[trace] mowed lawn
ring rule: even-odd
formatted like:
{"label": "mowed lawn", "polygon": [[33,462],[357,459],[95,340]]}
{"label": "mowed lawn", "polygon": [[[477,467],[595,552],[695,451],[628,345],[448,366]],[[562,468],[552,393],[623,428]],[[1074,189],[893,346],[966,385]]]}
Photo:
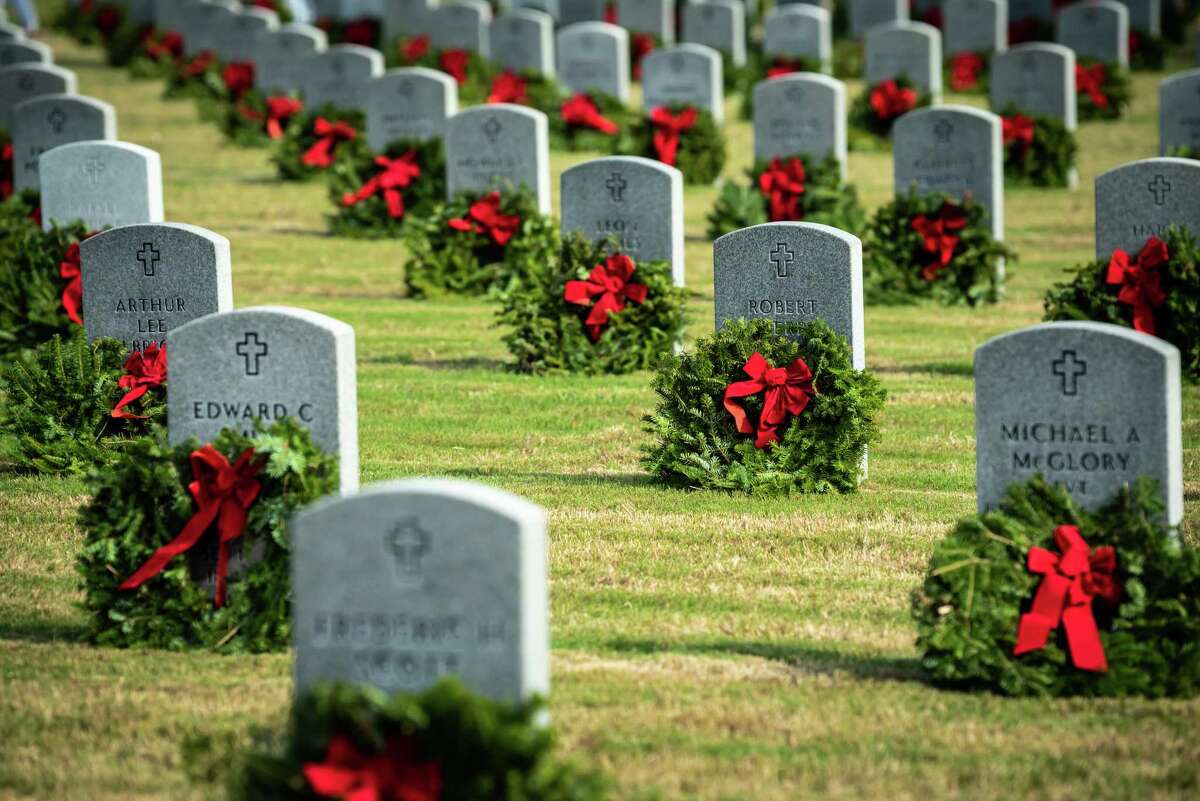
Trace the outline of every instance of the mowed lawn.
{"label": "mowed lawn", "polygon": [[[1092,178],[1119,163],[1157,154],[1157,74],[1135,77],[1131,115],[1122,123],[1082,125],[1079,192],[1014,190],[1007,193],[1008,240],[1020,252],[1004,303],[981,311],[923,306],[867,309],[867,360],[891,393],[868,481],[857,495],[766,500],[656,489],[638,467],[642,417],[654,404],[647,373],[618,378],[530,377],[510,373],[491,304],[475,300],[410,301],[402,297],[403,248],[393,243],[335,239],[326,235],[324,186],[278,183],[264,151],[233,149],[185,103],[161,103],[159,84],[135,82],[102,65],[99,53],[52,36],[58,62],[79,72],[79,89],[118,107],[120,137],[162,152],[167,218],[212,228],[232,241],[236,305],[287,304],[313,309],[353,324],[357,335],[363,482],[411,476],[445,476],[486,482],[521,494],[549,509],[553,656],[552,713],[562,752],[611,773],[621,798],[793,800],[797,799],[1179,799],[1200,797],[1200,702],[1021,700],[940,690],[922,680],[908,603],[935,542],[974,507],[972,354],[977,345],[996,334],[1039,321],[1043,292],[1067,268],[1092,256]],[[81,539],[73,514],[85,496],[82,481],[19,475],[0,466],[0,799],[200,799],[213,791],[186,778],[180,747],[190,737],[240,742],[253,725],[283,724],[291,694],[290,654],[249,657],[98,649],[86,645],[73,559]],[[712,328],[711,246],[703,232],[715,189],[690,187],[686,192],[691,341]],[[1184,386],[1187,537],[1196,541],[1200,392]],[[852,153],[849,173],[869,209],[891,197],[890,155]],[[729,176],[738,177],[750,161],[750,127],[739,121],[729,125]],[[556,175],[586,156],[553,154]]]}

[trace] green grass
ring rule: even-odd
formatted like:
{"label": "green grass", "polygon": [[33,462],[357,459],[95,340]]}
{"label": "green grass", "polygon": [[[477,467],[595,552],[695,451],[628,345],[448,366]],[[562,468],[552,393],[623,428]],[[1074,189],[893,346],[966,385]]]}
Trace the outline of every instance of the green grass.
{"label": "green grass", "polygon": [[[1157,74],[1135,77],[1133,110],[1126,122],[1083,126],[1080,192],[1010,190],[1007,199],[1008,239],[1020,253],[1004,304],[980,311],[923,307],[867,309],[867,358],[891,393],[868,482],[857,496],[762,500],[655,490],[639,470],[640,419],[654,403],[647,374],[601,380],[510,375],[490,304],[466,300],[415,302],[401,298],[403,250],[393,243],[340,240],[325,235],[323,186],[277,184],[264,152],[227,147],[187,104],[158,102],[160,87],[101,67],[98,54],[54,38],[59,63],[79,71],[80,89],[117,105],[120,136],[163,154],[167,219],[197,223],[231,238],[237,306],[276,302],[312,308],[353,324],[358,342],[363,481],[422,475],[465,477],[513,490],[550,509],[553,713],[563,752],[611,772],[624,797],[655,789],[668,799],[1030,799],[1180,799],[1200,796],[1200,702],[1022,701],[938,690],[921,681],[907,606],[934,542],[974,508],[972,352],[986,338],[1039,320],[1042,293],[1066,268],[1091,257],[1094,175],[1126,161],[1156,154]],[[246,657],[105,650],[84,646],[72,556],[81,539],[72,519],[84,491],[80,482],[0,473],[0,799],[200,799],[212,794],[187,782],[179,747],[190,735],[242,738],[250,726],[283,720],[291,691],[290,655]],[[691,340],[712,328],[711,245],[702,237],[715,189],[686,190]],[[854,153],[849,172],[870,209],[890,199],[890,156]],[[1196,528],[1200,392],[1184,388],[1188,532]],[[732,122],[728,175],[740,175],[750,159],[750,127]],[[554,175],[587,156],[553,155]]]}

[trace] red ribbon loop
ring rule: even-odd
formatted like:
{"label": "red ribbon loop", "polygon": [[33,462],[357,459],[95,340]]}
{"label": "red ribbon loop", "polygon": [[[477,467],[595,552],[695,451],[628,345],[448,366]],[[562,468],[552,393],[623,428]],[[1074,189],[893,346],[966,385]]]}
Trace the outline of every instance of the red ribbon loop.
{"label": "red ribbon loop", "polygon": [[650,112],[649,119],[656,129],[653,138],[653,144],[658,160],[669,166],[675,166],[681,135],[693,128],[698,119],[698,110],[690,107],[677,114],[672,114],[666,107],[656,107]]}
{"label": "red ribbon loop", "polygon": [[779,441],[778,430],[789,416],[796,417],[803,413],[816,393],[813,374],[807,364],[799,357],[787,368],[773,368],[760,353],[755,352],[742,368],[751,380],[733,383],[726,388],[724,395],[724,407],[733,416],[738,431],[746,435],[755,431],[744,408],[736,400],[765,392],[762,410],[757,429],[755,448],[763,449],[770,443]]}
{"label": "red ribbon loop", "polygon": [[266,98],[266,121],[265,128],[269,138],[276,140],[283,137],[283,126],[290,118],[303,110],[303,103],[299,100],[284,96],[275,96]]}
{"label": "red ribbon loop", "polygon": [[1097,63],[1088,67],[1077,64],[1075,68],[1076,84],[1077,93],[1084,93],[1088,94],[1093,104],[1098,108],[1108,108],[1110,101],[1102,89],[1106,79],[1105,65]]}
{"label": "red ribbon loop", "polygon": [[218,522],[218,558],[216,572],[215,606],[224,606],[230,544],[244,533],[248,511],[258,496],[262,485],[255,478],[261,466],[252,449],[246,449],[233,465],[211,445],[205,445],[190,455],[194,480],[187,487],[197,503],[197,510],[176,538],[160,548],[131,576],[120,585],[121,590],[134,589],[162,572],[173,558],[190,550],[200,539],[214,521]]}
{"label": "red ribbon loop", "polygon": [[421,35],[400,43],[399,48],[405,60],[410,63],[419,61],[427,55],[430,47],[430,38],[426,35]]}
{"label": "red ribbon loop", "polygon": [[78,325],[83,326],[81,313],[82,303],[82,284],[80,250],[79,243],[73,242],[68,248],[60,265],[60,276],[68,281],[63,291],[61,301],[70,321]]}
{"label": "red ribbon loop", "polygon": [[181,62],[178,68],[178,73],[180,78],[185,80],[198,77],[214,66],[217,62],[215,54],[210,50],[204,50],[197,54],[189,61]]}
{"label": "red ribbon loop", "polygon": [[14,191],[13,147],[11,141],[5,143],[0,154],[0,200],[6,199],[12,196]]}
{"label": "red ribbon loop", "polygon": [[1162,287],[1162,273],[1160,268],[1169,263],[1169,254],[1167,244],[1156,236],[1151,236],[1135,259],[1131,261],[1128,253],[1119,248],[1114,251],[1108,267],[1106,279],[1108,285],[1121,285],[1117,298],[1119,302],[1132,307],[1132,322],[1135,330],[1156,336],[1156,327],[1153,310],[1163,305],[1168,297]]}
{"label": "red ribbon loop", "polygon": [[901,88],[895,80],[889,79],[882,82],[872,90],[869,100],[870,105],[877,118],[883,121],[891,120],[915,108],[917,101],[917,94],[915,90],[910,88]]}
{"label": "red ribbon loop", "polygon": [[468,78],[469,55],[467,51],[459,49],[444,50],[439,56],[439,66],[442,71],[452,76],[459,85],[465,84]]}
{"label": "red ribbon loop", "polygon": [[411,185],[413,181],[421,175],[421,170],[416,160],[417,155],[415,150],[411,150],[398,158],[392,159],[385,156],[377,156],[373,162],[380,168],[379,172],[365,183],[357,192],[344,194],[342,204],[347,207],[352,206],[378,193],[382,193],[390,216],[395,219],[402,219],[406,213],[401,190]]}
{"label": "red ribbon loop", "polygon": [[222,69],[222,81],[232,97],[239,99],[254,86],[255,68],[254,62],[248,61],[244,62],[231,62]]}
{"label": "red ribbon loop", "polygon": [[522,220],[516,215],[506,215],[500,212],[501,198],[499,191],[484,196],[470,206],[467,217],[451,219],[447,223],[453,229],[466,232],[472,232],[491,239],[495,244],[503,247],[509,242],[519,229]]}
{"label": "red ribbon loop", "polygon": [[165,58],[174,59],[181,58],[183,54],[184,42],[181,34],[174,31],[169,31],[164,34],[157,41],[150,37],[143,41],[146,55],[153,60],[161,60]]}
{"label": "red ribbon loop", "polygon": [[152,388],[162,387],[167,378],[167,350],[165,345],[161,346],[157,343],[151,343],[142,351],[134,351],[127,359],[124,365],[125,374],[119,379],[118,386],[127,391],[111,412],[112,417],[118,419],[146,419],[144,415],[138,415],[123,411],[125,407],[143,396]]}
{"label": "red ribbon loop", "polygon": [[416,749],[411,737],[389,739],[384,754],[364,755],[347,736],[339,734],[330,739],[324,763],[304,763],[303,773],[313,792],[322,797],[353,801],[437,801],[441,797],[442,781],[440,765],[436,762],[420,762],[415,757]]}
{"label": "red ribbon loop", "polygon": [[759,177],[759,188],[762,195],[768,199],[770,221],[792,221],[804,219],[802,201],[805,190],[806,173],[802,159],[793,156],[785,162],[780,157],[775,157],[764,172]]}
{"label": "red ribbon loop", "polygon": [[946,200],[936,216],[919,215],[911,221],[911,228],[923,237],[922,247],[926,257],[926,263],[922,271],[922,277],[928,281],[934,280],[940,271],[951,263],[955,249],[961,240],[954,232],[963,230],[966,225],[966,215],[961,207]]}
{"label": "red ribbon loop", "polygon": [[636,80],[640,80],[642,76],[642,60],[656,49],[655,39],[652,34],[642,32],[632,34],[630,45],[632,66],[632,77]]}
{"label": "red ribbon loop", "polygon": [[951,75],[950,79],[951,87],[954,91],[962,92],[975,88],[978,84],[979,74],[984,65],[983,59],[977,54],[973,52],[955,54],[951,59]]}
{"label": "red ribbon loop", "polygon": [[1018,655],[1044,648],[1051,633],[1061,624],[1064,628],[1073,663],[1078,669],[1105,673],[1108,667],[1092,608],[1093,599],[1098,598],[1114,606],[1120,601],[1122,592],[1115,580],[1116,554],[1112,547],[1106,546],[1091,550],[1076,526],[1062,525],[1055,530],[1055,541],[1061,555],[1039,547],[1030,548],[1027,558],[1028,571],[1044,576],[1036,594],[1030,611],[1021,617],[1013,654]]}
{"label": "red ribbon loop", "polygon": [[636,268],[635,261],[623,254],[614,254],[608,258],[604,264],[596,265],[586,280],[574,280],[566,282],[563,299],[568,303],[592,307],[585,321],[585,326],[592,341],[598,341],[610,315],[624,311],[626,300],[641,304],[645,302],[648,292],[648,286],[630,283]]}
{"label": "red ribbon loop", "polygon": [[331,122],[323,117],[317,117],[314,126],[314,132],[318,139],[302,157],[302,163],[310,167],[327,168],[332,164],[334,152],[338,144],[344,141],[354,140],[357,136],[356,130],[349,124],[343,121]]}
{"label": "red ribbon loop", "polygon": [[1002,128],[1003,144],[1005,149],[1019,143],[1022,152],[1033,144],[1035,136],[1035,122],[1033,118],[1019,114],[1002,117]]}
{"label": "red ribbon loop", "polygon": [[777,56],[767,70],[767,78],[770,79],[807,70],[808,66],[807,62],[801,59],[791,59],[781,56]]}
{"label": "red ribbon loop", "polygon": [[510,70],[506,70],[494,79],[486,103],[495,103],[528,104],[528,99],[526,94],[527,82],[518,75]]}
{"label": "red ribbon loop", "polygon": [[603,116],[594,102],[587,94],[579,93],[572,97],[561,106],[560,113],[564,122],[570,126],[590,128],[610,136],[617,134],[620,128],[617,124]]}

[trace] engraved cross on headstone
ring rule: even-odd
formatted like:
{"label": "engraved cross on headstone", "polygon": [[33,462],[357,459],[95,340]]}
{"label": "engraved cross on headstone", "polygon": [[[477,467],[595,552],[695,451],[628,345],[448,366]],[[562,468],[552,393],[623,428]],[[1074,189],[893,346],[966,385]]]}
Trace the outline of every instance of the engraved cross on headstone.
{"label": "engraved cross on headstone", "polygon": [[422,528],[415,517],[398,523],[387,536],[386,545],[394,559],[397,579],[402,583],[406,584],[419,582],[421,578],[422,561],[430,549],[430,534]]}
{"label": "engraved cross on headstone", "polygon": [[943,117],[936,122],[934,128],[935,137],[939,143],[945,144],[949,142],[953,133],[954,125],[947,119]]}
{"label": "engraved cross on headstone", "polygon": [[54,107],[47,117],[47,120],[51,127],[52,131],[56,134],[61,134],[66,122],[66,114],[58,107]]}
{"label": "engraved cross on headstone", "polygon": [[610,191],[612,202],[623,202],[623,193],[627,187],[627,183],[622,177],[620,173],[614,172],[606,183],[606,187]]}
{"label": "engraved cross on headstone", "polygon": [[483,132],[491,144],[495,143],[499,135],[503,129],[502,125],[496,117],[489,117],[485,122],[482,128]]}
{"label": "engraved cross on headstone", "polygon": [[94,156],[87,159],[83,168],[88,177],[90,183],[94,184],[98,184],[100,180],[100,175],[105,171],[105,166],[103,162],[100,158]]}
{"label": "engraved cross on headstone", "polygon": [[252,376],[260,374],[260,359],[268,355],[268,345],[264,342],[260,342],[257,332],[247,332],[243,340],[236,345],[236,353],[245,359],[246,374]]}
{"label": "engraved cross on headstone", "polygon": [[153,247],[152,243],[147,242],[143,244],[142,248],[136,255],[137,260],[142,264],[145,276],[154,276],[158,262],[160,261],[160,253]]}
{"label": "engraved cross on headstone", "polygon": [[1172,186],[1170,182],[1166,180],[1164,176],[1160,174],[1155,177],[1154,181],[1147,185],[1149,191],[1153,194],[1156,205],[1161,206],[1165,204],[1166,194],[1172,190]]}
{"label": "engraved cross on headstone", "polygon": [[795,258],[794,253],[783,243],[779,243],[772,251],[770,255],[770,260],[777,270],[777,277],[782,278],[788,277],[790,268]]}
{"label": "engraved cross on headstone", "polygon": [[1064,350],[1059,359],[1052,362],[1053,373],[1062,379],[1062,393],[1067,396],[1075,396],[1078,392],[1078,378],[1087,374],[1087,361],[1078,360],[1074,350]]}

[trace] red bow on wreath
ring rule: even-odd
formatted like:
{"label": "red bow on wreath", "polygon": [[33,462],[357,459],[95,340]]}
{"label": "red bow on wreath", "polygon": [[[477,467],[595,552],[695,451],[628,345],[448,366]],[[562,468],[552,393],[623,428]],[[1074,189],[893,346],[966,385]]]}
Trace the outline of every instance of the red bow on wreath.
{"label": "red bow on wreath", "polygon": [[321,168],[327,168],[332,164],[334,152],[338,144],[343,141],[349,141],[356,138],[357,133],[351,125],[343,121],[331,122],[323,117],[317,117],[314,126],[314,132],[318,139],[302,156],[303,165]]}
{"label": "red bow on wreath", "polygon": [[442,788],[441,768],[437,762],[420,762],[415,757],[415,745],[410,737],[390,738],[382,755],[364,755],[347,736],[338,734],[331,738],[323,763],[304,763],[302,772],[313,792],[319,796],[347,801],[439,801]]}
{"label": "red bow on wreath", "polygon": [[60,276],[68,281],[63,291],[61,301],[70,321],[78,325],[83,326],[81,314],[82,300],[82,284],[80,250],[79,243],[73,242],[69,246],[60,265]]}
{"label": "red bow on wreath", "polygon": [[439,57],[439,66],[442,71],[452,76],[459,85],[465,84],[468,77],[469,55],[467,51],[459,49],[443,51]]}
{"label": "red bow on wreath", "polygon": [[781,56],[775,58],[772,64],[768,67],[767,74],[767,78],[770,79],[798,72],[806,71],[808,64],[803,60],[799,59],[793,60]]}
{"label": "red bow on wreath", "polygon": [[776,156],[759,178],[759,190],[769,201],[769,221],[791,221],[803,219],[802,197],[805,192],[806,173],[802,159],[793,156],[786,162]]}
{"label": "red bow on wreath", "polygon": [[417,155],[415,150],[411,150],[396,159],[378,155],[373,161],[381,170],[356,192],[343,195],[341,203],[348,208],[382,191],[389,215],[395,219],[402,219],[405,213],[404,199],[401,190],[410,186],[413,181],[421,175],[421,170],[416,160]]}
{"label": "red bow on wreath", "polygon": [[501,103],[524,104],[528,102],[526,94],[527,82],[511,70],[507,70],[494,78],[486,103]]}
{"label": "red bow on wreath", "polygon": [[1152,235],[1148,240],[1136,258],[1131,261],[1128,253],[1119,248],[1114,251],[1108,267],[1106,279],[1108,284],[1121,286],[1117,301],[1132,307],[1132,323],[1135,330],[1152,335],[1157,334],[1153,310],[1163,305],[1167,297],[1161,286],[1162,278],[1161,268],[1169,262],[1169,254],[1166,242]]}
{"label": "red bow on wreath", "polygon": [[123,15],[121,9],[111,5],[106,5],[99,10],[95,20],[95,24],[102,37],[106,40],[110,38],[113,33],[121,24],[123,20]]}
{"label": "red bow on wreath", "polygon": [[428,35],[421,35],[402,43],[399,46],[405,60],[409,62],[416,62],[425,57],[429,51],[430,41]]}
{"label": "red bow on wreath", "polygon": [[211,50],[204,50],[197,54],[189,61],[181,62],[178,68],[178,74],[180,79],[186,80],[198,77],[216,64],[216,56]]}
{"label": "red bow on wreath", "polygon": [[644,58],[655,50],[655,40],[653,35],[648,33],[634,33],[630,45],[633,65],[632,74],[634,80],[640,80],[642,76],[642,62]]}
{"label": "red bow on wreath", "polygon": [[303,103],[299,100],[284,96],[276,96],[266,98],[266,120],[265,129],[268,136],[275,141],[283,137],[283,124],[289,119],[303,110]]}
{"label": "red bow on wreath", "polygon": [[1019,114],[1002,117],[1002,134],[1004,147],[1008,148],[1018,143],[1022,152],[1029,148],[1033,143],[1035,136],[1035,122],[1033,118]]}
{"label": "red bow on wreath", "polygon": [[1116,566],[1116,553],[1112,547],[1106,546],[1091,550],[1076,526],[1065,525],[1057,527],[1054,536],[1061,555],[1036,546],[1028,551],[1027,565],[1030,572],[1044,575],[1029,612],[1021,616],[1013,654],[1019,655],[1044,648],[1051,633],[1061,624],[1065,632],[1073,663],[1080,670],[1106,672],[1108,667],[1092,608],[1093,599],[1098,598],[1113,606],[1120,602],[1122,592],[1114,577]]}
{"label": "red bow on wreath", "polygon": [[917,95],[914,89],[900,87],[895,80],[889,79],[881,83],[872,90],[869,100],[872,109],[878,119],[884,121],[891,120],[915,108],[917,100]]}
{"label": "red bow on wreath", "polygon": [[180,33],[173,31],[168,31],[157,41],[151,38],[145,39],[144,46],[146,55],[153,60],[160,60],[164,58],[177,59],[183,55],[184,40]]}
{"label": "red bow on wreath", "polygon": [[0,200],[6,199],[12,196],[14,191],[14,173],[13,162],[14,150],[11,142],[6,142],[0,152]]}
{"label": "red bow on wreath", "polygon": [[232,97],[239,99],[248,91],[253,88],[255,72],[255,66],[253,62],[231,62],[222,69],[222,78],[224,85]]}
{"label": "red bow on wreath", "polygon": [[673,114],[665,107],[656,107],[650,113],[649,119],[656,129],[653,138],[653,144],[658,160],[669,166],[675,166],[681,135],[692,129],[698,120],[698,111],[690,107],[677,114]]}
{"label": "red bow on wreath", "polygon": [[645,302],[648,292],[648,286],[630,283],[636,268],[635,261],[623,254],[614,254],[607,259],[605,263],[595,266],[587,280],[574,280],[566,282],[564,296],[566,302],[578,305],[591,306],[591,311],[585,321],[585,326],[592,341],[597,341],[608,322],[609,313],[614,314],[624,311],[626,298],[640,305]]}
{"label": "red bow on wreath", "polygon": [[502,214],[500,210],[501,197],[499,192],[493,192],[470,205],[467,217],[450,219],[447,224],[453,229],[466,232],[472,232],[492,239],[494,243],[502,247],[508,244],[519,228],[521,223],[520,216]]}
{"label": "red bow on wreath", "polygon": [[246,449],[233,464],[211,445],[205,445],[189,455],[194,479],[187,487],[197,503],[197,509],[180,534],[169,543],[161,547],[131,576],[120,585],[121,590],[134,589],[162,572],[173,558],[190,550],[214,522],[218,522],[218,557],[216,571],[215,606],[224,606],[230,543],[244,534],[248,511],[258,496],[261,486],[256,477],[261,467],[252,449]]}
{"label": "red bow on wreath", "polygon": [[803,413],[816,393],[811,370],[803,360],[798,358],[787,368],[772,368],[760,353],[755,352],[742,368],[751,380],[733,383],[726,388],[724,395],[724,407],[733,416],[738,432],[749,435],[755,431],[744,408],[735,400],[765,392],[756,435],[755,448],[763,449],[770,443],[779,441],[778,431],[789,415],[796,417]]}
{"label": "red bow on wreath", "polygon": [[1106,79],[1106,71],[1104,65],[1099,63],[1088,67],[1076,64],[1075,71],[1077,93],[1084,93],[1088,94],[1093,104],[1098,108],[1108,108],[1110,101],[1102,89]]}
{"label": "red bow on wreath", "polygon": [[152,343],[142,351],[134,351],[127,359],[124,365],[125,374],[119,380],[119,387],[127,391],[111,412],[112,417],[118,419],[147,419],[143,416],[124,411],[126,406],[145,395],[150,389],[162,386],[167,378],[167,350],[165,345],[160,347],[158,343]]}
{"label": "red bow on wreath", "polygon": [[951,60],[951,74],[950,79],[951,87],[954,91],[963,92],[975,88],[978,84],[979,74],[985,64],[978,54],[972,52],[958,53]]}
{"label": "red bow on wreath", "polygon": [[939,272],[951,263],[954,251],[960,241],[960,237],[953,232],[964,230],[967,221],[964,210],[960,206],[945,200],[936,216],[919,215],[911,221],[911,228],[923,237],[922,249],[927,256],[932,257],[925,265],[922,271],[922,277],[928,281],[934,280]]}
{"label": "red bow on wreath", "polygon": [[374,47],[378,41],[379,37],[378,23],[369,16],[349,22],[344,26],[341,39],[342,43],[354,44],[366,47]]}
{"label": "red bow on wreath", "polygon": [[561,106],[560,113],[563,120],[569,126],[590,128],[610,136],[617,134],[620,126],[603,116],[594,102],[587,94],[580,93],[573,96]]}

